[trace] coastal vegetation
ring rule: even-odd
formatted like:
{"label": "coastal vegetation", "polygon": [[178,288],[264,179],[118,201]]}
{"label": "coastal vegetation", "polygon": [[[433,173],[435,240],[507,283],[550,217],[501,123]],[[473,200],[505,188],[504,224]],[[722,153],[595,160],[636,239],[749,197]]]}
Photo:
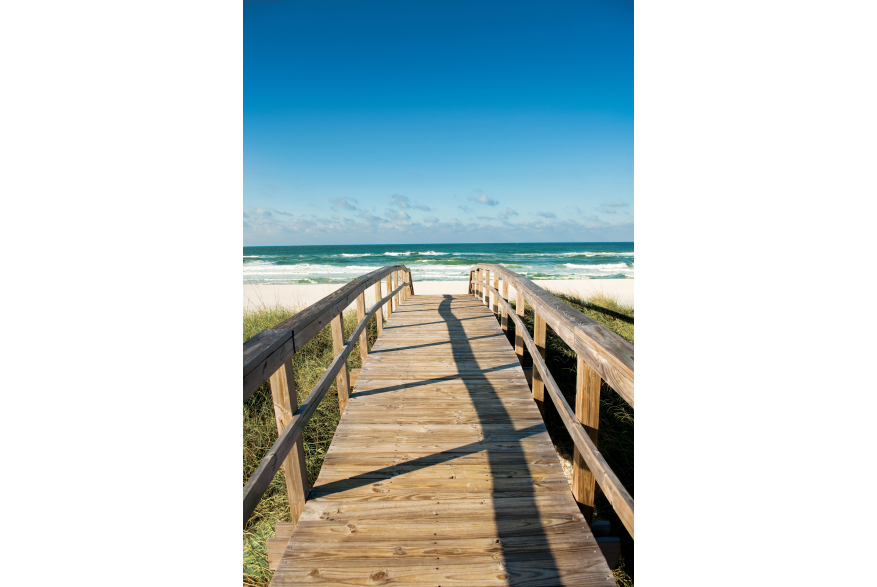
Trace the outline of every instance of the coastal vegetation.
{"label": "coastal vegetation", "polygon": [[[289,520],[289,505],[282,468],[273,480],[243,532],[243,585],[253,587],[267,587],[272,574],[267,564],[266,539],[274,535],[274,523]],[[633,409],[604,383],[602,388],[598,447],[627,490],[633,495]],[[269,387],[267,382],[243,404],[243,484],[247,480],[278,437]],[[334,382],[302,433],[309,483],[315,481],[340,418],[336,387]],[[568,294],[554,294],[561,300],[612,330],[630,342],[634,342],[634,307],[609,296],[601,295],[586,298]],[[334,357],[331,333],[328,325],[293,356],[296,388],[299,404],[303,401]],[[574,406],[576,379],[576,354],[548,327],[546,346],[546,363],[568,401]],[[613,571],[617,584],[623,587],[633,587],[633,542],[598,486],[594,519],[610,520],[614,534],[620,537],[622,554],[618,568]],[[273,306],[245,312],[243,319],[243,341],[295,314],[295,308]],[[568,461],[572,458],[573,443],[551,402],[546,400],[545,422],[550,435],[560,455]],[[362,367],[358,349],[353,349],[348,360],[348,369]],[[350,333],[356,324],[355,311],[344,314],[345,332]],[[533,310],[527,305],[523,320],[532,335],[533,329]],[[369,348],[377,337],[375,320],[371,320],[367,328]],[[524,368],[532,366],[532,360],[525,349]],[[514,323],[509,319],[510,330],[514,332]]]}

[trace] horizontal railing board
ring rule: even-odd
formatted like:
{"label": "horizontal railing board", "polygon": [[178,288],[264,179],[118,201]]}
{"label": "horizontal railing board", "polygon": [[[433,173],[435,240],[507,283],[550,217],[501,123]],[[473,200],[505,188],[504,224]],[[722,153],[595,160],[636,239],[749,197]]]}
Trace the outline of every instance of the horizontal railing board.
{"label": "horizontal railing board", "polygon": [[245,526],[265,491],[270,484],[296,440],[330,387],[335,377],[346,361],[358,337],[366,327],[368,322],[389,300],[409,284],[405,282],[375,304],[355,328],[348,342],[344,344],[341,350],[315,385],[311,392],[294,414],[285,428],[249,479],[243,490],[243,522]]}
{"label": "horizontal railing board", "polygon": [[341,288],[300,312],[275,326],[275,329],[289,329],[293,331],[296,348],[300,348],[334,318],[355,301],[358,296],[369,287],[380,281],[390,272],[401,270],[409,271],[403,264],[383,267],[350,282]]}
{"label": "horizontal railing board", "polygon": [[[609,329],[572,308],[528,279],[499,265],[489,264],[479,264],[474,267],[499,272],[503,279],[507,279],[554,331],[620,395],[629,405],[634,406],[634,347]],[[498,299],[503,297],[490,284],[479,284],[494,292]]]}
{"label": "horizontal railing board", "polygon": [[276,329],[267,329],[261,331],[246,341],[243,350],[243,375],[245,376],[256,368],[258,364],[263,357],[268,355],[282,345],[287,340],[292,338],[292,333],[290,330]]}
{"label": "horizontal railing board", "polygon": [[243,379],[243,400],[245,401],[274,373],[294,354],[294,344],[291,331],[271,329],[262,331],[251,339],[258,337],[264,333],[272,333],[249,347],[251,359],[249,364],[250,370],[246,373],[248,346],[244,348],[245,364],[245,373]]}
{"label": "horizontal railing board", "polygon": [[261,332],[243,343],[244,364],[243,369],[243,396],[244,402],[289,358],[334,318],[341,313],[367,288],[382,280],[385,275],[393,271],[402,270],[409,271],[403,264],[383,267],[350,282],[338,290],[329,294],[311,306],[269,329]]}
{"label": "horizontal railing board", "polygon": [[[533,364],[542,377],[546,390],[551,395],[558,412],[574,443],[612,506],[632,537],[634,537],[634,501],[607,463],[589,436],[564,397],[521,319],[511,308],[509,303],[500,296],[496,297],[509,311],[509,315],[515,321],[516,327],[521,331],[521,336],[533,359]],[[493,287],[487,286],[491,290],[496,291]]]}

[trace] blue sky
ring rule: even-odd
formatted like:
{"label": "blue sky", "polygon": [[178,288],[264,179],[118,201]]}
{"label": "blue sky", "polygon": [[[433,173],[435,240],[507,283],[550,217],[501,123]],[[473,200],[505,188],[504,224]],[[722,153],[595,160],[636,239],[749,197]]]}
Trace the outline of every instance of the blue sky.
{"label": "blue sky", "polygon": [[244,2],[243,222],[244,245],[470,242],[633,241],[633,3],[627,0],[560,2],[304,2]]}

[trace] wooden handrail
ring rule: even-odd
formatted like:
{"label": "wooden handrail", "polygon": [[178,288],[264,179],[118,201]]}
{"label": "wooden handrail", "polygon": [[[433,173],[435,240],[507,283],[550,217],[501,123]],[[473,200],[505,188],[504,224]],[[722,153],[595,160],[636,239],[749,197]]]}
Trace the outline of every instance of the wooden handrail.
{"label": "wooden handrail", "polygon": [[[275,328],[262,331],[249,340],[258,338],[257,343],[249,346],[244,342],[244,400],[248,398],[247,392],[248,379],[247,364],[251,365],[249,385],[258,380],[259,374],[267,371],[267,375],[255,385],[255,390],[293,356],[295,344],[299,348],[320,330],[314,330],[314,324],[329,322],[346,308],[345,301],[352,296],[355,300],[365,289],[382,280],[385,271],[393,271],[395,267],[402,267],[409,279],[375,303],[371,310],[362,318],[304,402],[296,410],[276,441],[248,480],[243,491],[243,522],[245,526],[265,491],[301,435],[302,431],[331,385],[335,376],[345,367],[348,356],[371,318],[381,311],[382,307],[406,288],[412,286],[410,272],[403,266],[387,266],[353,281],[315,304],[318,308],[297,321],[287,320],[278,324]],[[296,336],[296,325],[306,332],[313,332],[306,338]],[[275,371],[268,370],[276,364]]]}
{"label": "wooden handrail", "polygon": [[243,346],[243,398],[245,402],[278,368],[334,318],[343,312],[363,292],[369,287],[383,279],[388,273],[402,269],[408,271],[403,264],[383,267],[354,280],[300,312],[276,325],[272,329],[264,330],[248,340]]}
{"label": "wooden handrail", "polygon": [[586,432],[560,390],[523,322],[496,288],[484,283],[486,290],[494,293],[495,301],[499,302],[514,321],[517,329],[532,356],[534,365],[541,376],[545,387],[551,396],[558,411],[576,447],[613,507],[632,538],[634,537],[634,501],[602,456],[594,443]]}
{"label": "wooden handrail", "polygon": [[[508,280],[519,294],[519,301],[526,294],[526,300],[564,342],[573,350],[592,368],[632,407],[634,406],[634,347],[609,329],[572,308],[528,279],[500,265],[488,264],[478,264],[473,267],[473,271],[489,270],[499,273],[503,280]],[[489,288],[495,291],[488,283],[475,281],[482,290]]]}

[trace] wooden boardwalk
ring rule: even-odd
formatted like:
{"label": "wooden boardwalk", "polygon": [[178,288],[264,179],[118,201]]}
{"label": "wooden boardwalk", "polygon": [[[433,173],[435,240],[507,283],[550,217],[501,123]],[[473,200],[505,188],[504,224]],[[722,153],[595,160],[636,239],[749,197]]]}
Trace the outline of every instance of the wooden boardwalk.
{"label": "wooden boardwalk", "polygon": [[505,585],[615,585],[607,564],[572,495],[516,355],[489,308],[471,295],[409,296],[393,314],[367,358],[327,454],[320,473],[273,578],[272,585],[422,585],[445,586]]}

